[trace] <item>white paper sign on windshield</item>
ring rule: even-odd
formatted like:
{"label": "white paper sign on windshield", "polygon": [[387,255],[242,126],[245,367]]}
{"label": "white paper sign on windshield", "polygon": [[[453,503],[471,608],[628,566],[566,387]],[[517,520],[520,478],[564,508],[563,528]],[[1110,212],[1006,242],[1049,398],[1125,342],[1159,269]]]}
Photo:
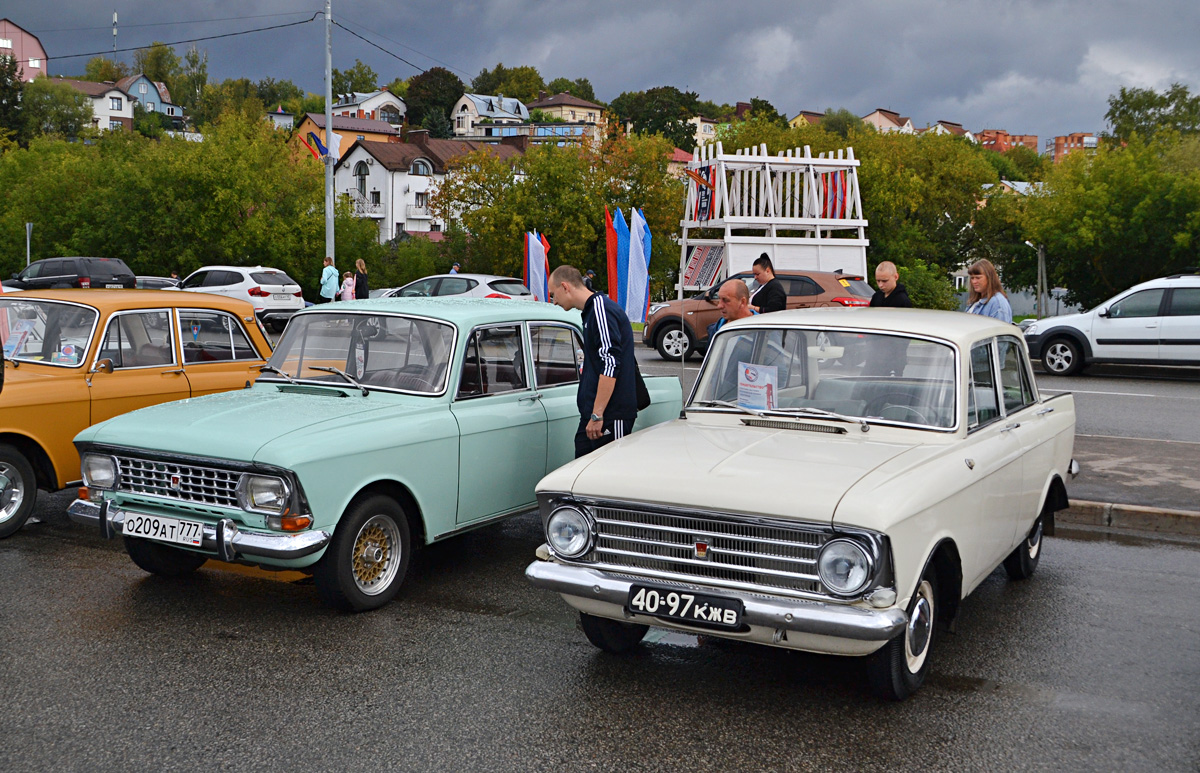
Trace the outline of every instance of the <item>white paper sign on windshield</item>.
{"label": "white paper sign on windshield", "polygon": [[36,324],[35,320],[25,319],[20,319],[13,326],[10,334],[3,347],[3,352],[5,357],[11,358],[17,353],[23,351],[25,343],[31,333],[34,329]]}
{"label": "white paper sign on windshield", "polygon": [[738,389],[738,405],[745,408],[760,410],[776,409],[777,382],[777,368],[773,366],[765,366],[739,362]]}

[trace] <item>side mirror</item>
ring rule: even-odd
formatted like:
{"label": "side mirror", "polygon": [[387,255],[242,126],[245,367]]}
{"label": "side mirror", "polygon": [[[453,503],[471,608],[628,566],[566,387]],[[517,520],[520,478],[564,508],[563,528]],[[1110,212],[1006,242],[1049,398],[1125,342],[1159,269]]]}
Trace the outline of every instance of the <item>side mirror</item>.
{"label": "side mirror", "polygon": [[1101,308],[1097,313],[1098,316],[1106,318],[1110,316],[1108,308]]}
{"label": "side mirror", "polygon": [[114,369],[114,364],[112,360],[108,358],[103,358],[97,362],[92,372],[102,372],[110,375]]}

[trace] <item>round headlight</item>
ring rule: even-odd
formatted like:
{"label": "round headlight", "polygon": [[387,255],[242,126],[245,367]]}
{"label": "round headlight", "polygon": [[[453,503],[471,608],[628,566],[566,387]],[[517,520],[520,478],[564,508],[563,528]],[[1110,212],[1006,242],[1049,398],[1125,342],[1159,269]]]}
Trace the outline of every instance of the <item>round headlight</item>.
{"label": "round headlight", "polygon": [[856,542],[844,539],[835,539],[826,544],[820,554],[818,561],[818,570],[820,578],[825,587],[834,594],[850,596],[861,592],[871,580],[872,566],[870,558],[864,549]]}
{"label": "round headlight", "polygon": [[244,479],[243,488],[243,505],[244,509],[276,513],[280,513],[286,508],[288,501],[288,489],[286,484],[282,479],[275,477],[249,475]]}
{"label": "round headlight", "polygon": [[548,541],[556,554],[568,558],[575,558],[585,553],[591,547],[591,530],[589,522],[585,515],[576,508],[563,506],[558,508],[551,513],[547,521],[546,529]]}
{"label": "round headlight", "polygon": [[100,489],[112,489],[116,487],[117,473],[117,467],[115,459],[110,456],[90,453],[84,455],[81,460],[81,474],[86,487]]}

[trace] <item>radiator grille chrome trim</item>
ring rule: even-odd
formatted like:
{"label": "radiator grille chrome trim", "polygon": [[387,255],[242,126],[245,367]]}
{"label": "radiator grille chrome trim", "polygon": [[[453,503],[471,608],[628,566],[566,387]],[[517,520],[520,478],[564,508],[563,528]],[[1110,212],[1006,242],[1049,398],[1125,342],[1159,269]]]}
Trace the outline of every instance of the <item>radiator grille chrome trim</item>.
{"label": "radiator grille chrome trim", "polygon": [[117,460],[120,478],[117,492],[138,495],[159,497],[172,500],[238,509],[237,487],[242,474],[236,471],[196,465],[117,455]]}

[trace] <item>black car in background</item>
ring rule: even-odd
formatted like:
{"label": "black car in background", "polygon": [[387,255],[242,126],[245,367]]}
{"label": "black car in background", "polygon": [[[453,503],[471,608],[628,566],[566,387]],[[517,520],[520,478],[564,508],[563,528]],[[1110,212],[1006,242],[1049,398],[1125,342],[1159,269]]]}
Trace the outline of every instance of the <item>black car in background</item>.
{"label": "black car in background", "polygon": [[136,283],[135,275],[122,259],[91,257],[58,257],[34,261],[19,273],[4,282],[5,287],[23,290],[35,290],[59,288],[134,288]]}

